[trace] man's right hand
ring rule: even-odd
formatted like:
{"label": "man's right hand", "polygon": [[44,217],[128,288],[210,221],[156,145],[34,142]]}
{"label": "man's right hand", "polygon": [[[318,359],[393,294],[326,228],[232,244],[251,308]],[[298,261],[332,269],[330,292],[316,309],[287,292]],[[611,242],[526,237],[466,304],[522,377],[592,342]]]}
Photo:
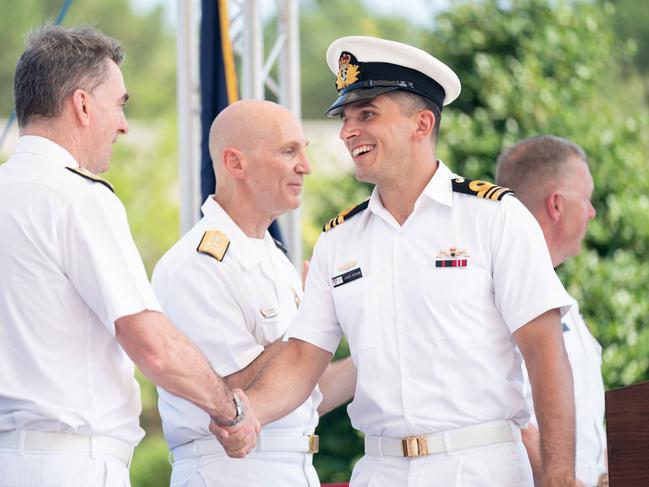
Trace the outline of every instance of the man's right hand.
{"label": "man's right hand", "polygon": [[243,391],[235,388],[232,392],[237,394],[241,400],[244,408],[245,415],[243,420],[238,424],[231,427],[222,426],[215,418],[211,418],[209,429],[216,437],[230,457],[241,458],[245,457],[256,445],[257,434],[260,432],[261,426],[253,410],[247,397]]}

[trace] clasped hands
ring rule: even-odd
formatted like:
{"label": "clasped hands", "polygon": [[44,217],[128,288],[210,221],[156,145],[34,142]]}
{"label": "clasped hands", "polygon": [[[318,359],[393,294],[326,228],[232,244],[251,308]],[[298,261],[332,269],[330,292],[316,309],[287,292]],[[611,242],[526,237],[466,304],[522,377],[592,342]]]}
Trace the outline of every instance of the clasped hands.
{"label": "clasped hands", "polygon": [[255,414],[245,393],[240,389],[233,389],[233,392],[237,393],[244,407],[245,416],[241,422],[231,427],[226,427],[222,425],[212,416],[209,427],[210,432],[214,434],[225,450],[228,456],[236,458],[243,458],[256,446],[257,436],[261,428],[261,426]]}

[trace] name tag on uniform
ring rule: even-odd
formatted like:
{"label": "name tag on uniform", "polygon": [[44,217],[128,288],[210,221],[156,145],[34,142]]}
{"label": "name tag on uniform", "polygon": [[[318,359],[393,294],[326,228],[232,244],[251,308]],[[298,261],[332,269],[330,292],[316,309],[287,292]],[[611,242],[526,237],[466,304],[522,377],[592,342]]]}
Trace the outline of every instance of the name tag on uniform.
{"label": "name tag on uniform", "polygon": [[360,268],[356,268],[332,278],[331,281],[334,288],[358,279],[362,277],[362,273]]}

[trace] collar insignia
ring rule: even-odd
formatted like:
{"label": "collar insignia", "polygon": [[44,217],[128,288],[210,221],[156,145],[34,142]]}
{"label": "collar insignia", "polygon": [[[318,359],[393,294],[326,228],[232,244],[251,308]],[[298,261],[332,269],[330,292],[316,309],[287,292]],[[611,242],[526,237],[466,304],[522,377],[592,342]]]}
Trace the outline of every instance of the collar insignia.
{"label": "collar insignia", "polygon": [[275,308],[271,307],[267,307],[265,308],[261,308],[259,311],[263,318],[267,319],[272,318],[278,316],[278,312]]}
{"label": "collar insignia", "polygon": [[298,307],[298,310],[301,303],[301,299],[300,296],[297,291],[293,286],[291,286],[291,290],[293,294],[294,300],[297,309]]}
{"label": "collar insignia", "polygon": [[355,57],[350,53],[344,50],[339,57],[339,68],[336,80],[336,86],[338,91],[358,81],[360,73],[360,67]]}
{"label": "collar insignia", "polygon": [[435,260],[435,267],[439,268],[452,267],[459,267],[463,268],[467,267],[469,255],[467,250],[454,247],[451,247],[447,249],[440,251]]}
{"label": "collar insignia", "polygon": [[211,256],[220,262],[222,261],[229,247],[230,241],[224,233],[218,230],[209,230],[205,232],[197,249],[198,253],[203,253]]}

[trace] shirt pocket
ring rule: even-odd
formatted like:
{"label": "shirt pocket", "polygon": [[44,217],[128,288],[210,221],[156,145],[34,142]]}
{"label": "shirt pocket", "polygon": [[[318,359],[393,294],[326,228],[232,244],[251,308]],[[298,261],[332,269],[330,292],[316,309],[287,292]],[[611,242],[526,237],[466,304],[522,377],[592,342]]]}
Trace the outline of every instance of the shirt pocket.
{"label": "shirt pocket", "polygon": [[453,341],[482,341],[489,329],[487,324],[502,320],[494,305],[494,299],[489,274],[482,269],[454,268],[449,267],[428,269],[422,272],[419,285],[421,290],[422,302],[413,306],[418,316],[431,316],[438,326],[429,328],[430,339],[436,342]]}
{"label": "shirt pocket", "polygon": [[380,331],[378,290],[376,277],[363,276],[363,277],[333,288],[332,295],[337,317],[350,346],[350,351],[355,355],[357,351],[376,348]]}
{"label": "shirt pocket", "polygon": [[258,343],[263,346],[266,346],[278,340],[283,338],[287,328],[287,325],[279,312],[273,316],[264,317],[259,311],[258,313],[256,323],[255,337]]}

